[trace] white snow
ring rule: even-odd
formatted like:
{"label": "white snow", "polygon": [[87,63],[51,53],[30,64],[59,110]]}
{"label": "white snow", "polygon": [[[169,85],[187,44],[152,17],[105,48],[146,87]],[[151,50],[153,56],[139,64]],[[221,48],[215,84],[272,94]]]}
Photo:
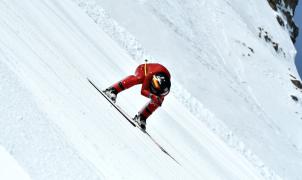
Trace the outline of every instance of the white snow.
{"label": "white snow", "polygon": [[[0,143],[16,160],[32,179],[233,179],[299,179],[301,175],[302,161],[301,105],[291,100],[290,95],[301,97],[301,93],[291,84],[289,73],[297,77],[294,63],[295,51],[288,34],[276,22],[273,12],[265,1],[257,0],[244,2],[221,0],[205,1],[157,0],[147,1],[113,0],[109,1],[99,0],[35,0],[29,1],[5,0],[0,2],[0,91]],[[149,138],[128,123],[87,81],[87,76],[101,88],[105,88],[129,74],[133,74],[136,66],[146,58],[166,65],[172,74],[172,91],[160,109],[151,116],[147,123],[147,130],[181,165],[177,164],[157,148]],[[133,115],[149,100],[139,95],[140,90],[138,86],[118,94],[118,102],[129,114]],[[273,47],[258,36],[260,26],[283,48],[284,54],[275,52]]]}
{"label": "white snow", "polygon": [[29,180],[31,179],[27,173],[20,167],[17,161],[1,146],[0,147],[0,179],[12,180],[15,179]]}

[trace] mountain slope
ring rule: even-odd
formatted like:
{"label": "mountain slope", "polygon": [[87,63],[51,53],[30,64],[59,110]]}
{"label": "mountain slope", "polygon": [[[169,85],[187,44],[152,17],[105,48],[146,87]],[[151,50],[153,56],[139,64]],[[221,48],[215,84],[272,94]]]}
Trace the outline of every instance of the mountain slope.
{"label": "mountain slope", "polygon": [[[52,1],[34,1],[30,4],[17,1],[2,1],[1,6],[1,65],[4,70],[1,76],[6,87],[1,97],[3,104],[10,104],[1,108],[1,129],[8,129],[1,136],[1,141],[3,145],[18,161],[33,179],[138,179],[142,177],[146,179],[223,179],[261,178],[258,172],[247,160],[225,144],[202,124],[198,123],[198,129],[194,130],[197,120],[172,96],[168,98],[165,106],[168,111],[161,110],[150,122],[149,131],[182,165],[180,166],[166,156],[144,135],[132,126],[101,97],[85,79],[90,76],[100,87],[106,87],[112,82],[132,72],[136,65],[126,53],[103,32],[76,6],[70,2]],[[129,101],[134,97],[124,94],[119,97],[121,103],[130,102],[125,108],[134,111],[147,100],[136,95],[138,88],[129,93],[141,100],[135,101]],[[14,130],[18,124],[18,130]]]}
{"label": "mountain slope", "polygon": [[[1,89],[0,128],[5,130],[0,133],[0,143],[11,154],[33,179],[142,179],[214,179],[279,179],[279,173],[283,178],[298,179],[301,159],[299,139],[302,134],[295,134],[300,126],[299,122],[286,124],[282,119],[287,118],[297,122],[295,111],[300,107],[287,96],[295,91],[288,78],[288,67],[293,68],[290,38],[280,29],[272,36],[277,37],[287,58],[284,58],[261,39],[257,38],[258,29],[253,25],[259,22],[251,19],[240,7],[241,3],[224,1],[185,3],[181,1],[123,1],[125,5],[118,1],[82,1],[34,0],[30,3],[13,0],[0,2],[0,47]],[[178,160],[181,165],[177,164],[158,149],[149,138],[133,127],[99,95],[85,78],[90,77],[99,87],[104,88],[116,81],[132,73],[144,57],[150,57],[167,66],[172,73],[172,92],[166,99],[163,106],[148,121],[148,132]],[[133,116],[147,100],[139,95],[139,86],[119,94],[118,103]],[[106,8],[118,22],[105,14],[100,5]],[[270,19],[268,4],[262,9]],[[257,1],[250,9],[255,8],[264,4]],[[264,30],[274,29],[274,25],[267,25]],[[277,89],[274,93],[262,89]],[[201,7],[205,7],[203,12],[198,11]],[[268,18],[260,22],[270,22]],[[271,61],[276,62],[271,67]]]}
{"label": "mountain slope", "polygon": [[267,167],[263,163],[273,168],[275,172],[289,179],[299,179],[301,166],[301,90],[292,84],[291,80],[300,81],[294,64],[295,50],[287,30],[280,26],[276,20],[278,13],[274,12],[266,1],[228,1],[222,0],[193,2],[189,1],[134,1],[74,0],[78,5],[106,32],[138,62],[147,57],[166,64],[171,68],[180,87],[174,82],[174,95],[201,121],[205,122],[212,130],[249,159],[267,175]]}

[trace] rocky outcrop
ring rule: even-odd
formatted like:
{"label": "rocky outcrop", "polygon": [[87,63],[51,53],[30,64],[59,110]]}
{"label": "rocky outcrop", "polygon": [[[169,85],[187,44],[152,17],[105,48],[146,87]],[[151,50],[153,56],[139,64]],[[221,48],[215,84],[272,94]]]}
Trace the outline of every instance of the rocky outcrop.
{"label": "rocky outcrop", "polygon": [[292,42],[295,43],[296,39],[297,35],[298,37],[299,30],[295,23],[294,24],[293,18],[297,4],[298,4],[298,0],[267,0],[272,9],[273,9],[277,12],[279,12],[279,15],[276,16],[276,19],[281,26],[287,29],[290,35]]}
{"label": "rocky outcrop", "polygon": [[290,75],[291,78],[290,79],[293,84],[294,85],[296,89],[298,89],[302,90],[302,85],[301,81],[299,81],[296,77],[291,74]]}

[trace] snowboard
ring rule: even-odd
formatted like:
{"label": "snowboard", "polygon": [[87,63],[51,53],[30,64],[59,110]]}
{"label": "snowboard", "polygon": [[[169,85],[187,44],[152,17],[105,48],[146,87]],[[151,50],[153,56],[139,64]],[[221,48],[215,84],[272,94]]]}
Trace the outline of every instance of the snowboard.
{"label": "snowboard", "polygon": [[144,134],[148,136],[155,145],[164,153],[172,159],[178,164],[180,165],[180,163],[173,157],[158,143],[157,142],[148,132],[140,127],[124,110],[115,103],[108,97],[107,97],[105,93],[98,88],[91,80],[87,78],[87,79],[92,86],[110,103],[127,121],[133,126],[136,127],[141,130]]}

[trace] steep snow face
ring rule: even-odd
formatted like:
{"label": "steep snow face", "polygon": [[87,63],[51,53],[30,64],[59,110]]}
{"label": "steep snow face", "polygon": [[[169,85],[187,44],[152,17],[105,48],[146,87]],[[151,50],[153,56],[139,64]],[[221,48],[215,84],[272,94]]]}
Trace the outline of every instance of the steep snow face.
{"label": "steep snow face", "polygon": [[299,179],[301,166],[302,135],[300,129],[302,128],[301,113],[301,89],[293,85],[290,79],[299,80],[294,63],[294,59],[296,52],[287,31],[281,27],[276,20],[276,14],[266,1],[259,0],[242,2],[238,0],[232,1],[225,0],[203,1],[155,1],[145,1],[115,0],[111,1],[99,0],[74,0],[78,5],[106,32],[114,39],[140,64],[145,57],[165,64],[171,69],[174,86],[174,96],[184,104],[199,120],[204,122],[231,145],[236,147],[243,142],[246,146],[238,149],[253,161],[248,152],[254,153],[283,177],[290,179]]}
{"label": "steep snow face", "polygon": [[[148,123],[148,131],[180,164],[176,163],[167,156],[146,136],[136,128],[132,127],[122,116],[109,105],[87,81],[87,77],[91,78],[99,87],[106,87],[117,79],[132,73],[137,64],[131,58],[125,50],[121,48],[92,21],[80,8],[70,1],[47,1],[35,0],[30,3],[10,0],[0,2],[0,43],[1,101],[0,126],[2,130],[0,136],[1,144],[19,163],[33,179],[189,179],[264,179],[261,171],[255,167],[246,158],[230,147],[202,123],[172,95],[166,99],[164,107],[156,113]],[[139,86],[119,96],[118,103],[133,116],[147,100],[139,95]]]}
{"label": "steep snow face", "polygon": [[[27,58],[24,58],[14,62],[12,56],[20,56],[20,49],[16,50],[14,54],[7,53],[8,47],[4,48],[4,44],[15,42],[13,41],[1,41],[0,45],[1,46],[0,76],[1,81],[0,92],[0,100],[1,104],[0,109],[0,162],[1,172],[0,179],[30,179],[29,176],[33,179],[101,179],[102,176],[95,171],[91,163],[84,161],[77,151],[66,138],[66,134],[57,126],[53,119],[49,117],[47,112],[43,112],[36,102],[37,96],[25,88],[30,86],[28,79],[21,79],[15,75],[16,71],[22,72],[26,69],[16,66]],[[9,67],[5,62],[13,63],[16,62],[15,66]],[[22,48],[23,53],[28,52],[26,48]],[[9,48],[17,48],[17,44]],[[50,97],[44,95],[44,98],[48,97],[50,102]],[[10,35],[7,32],[5,38]],[[6,166],[7,170],[3,168],[1,166]],[[4,38],[3,30],[1,34]],[[33,67],[33,64],[29,64]]]}
{"label": "steep snow face", "polygon": [[[266,2],[261,0],[243,2],[238,0],[189,1],[175,0],[146,1],[114,0],[109,1],[77,0],[72,1],[46,0],[34,0],[30,3],[13,0],[0,1],[0,58],[1,79],[4,84],[1,88],[0,128],[5,130],[0,133],[0,142],[14,157],[33,179],[143,179],[225,179],[299,179],[302,159],[301,154],[301,101],[296,102],[292,100],[291,95],[301,99],[301,94],[291,83],[289,74],[297,78],[294,62],[295,51],[286,31],[281,28],[275,20],[274,13]],[[148,132],[179,161],[180,166],[163,154],[146,136],[134,128],[99,95],[87,81],[87,76],[103,89],[126,75],[132,74],[135,68],[146,57],[166,65],[172,74],[172,92],[166,99],[163,106],[148,121]],[[118,103],[133,116],[147,100],[139,95],[139,86],[118,95]]]}
{"label": "steep snow face", "polygon": [[0,147],[0,165],[1,171],[0,178],[3,179],[19,179],[30,180],[30,178],[28,174],[21,168],[13,157],[1,146]]}

